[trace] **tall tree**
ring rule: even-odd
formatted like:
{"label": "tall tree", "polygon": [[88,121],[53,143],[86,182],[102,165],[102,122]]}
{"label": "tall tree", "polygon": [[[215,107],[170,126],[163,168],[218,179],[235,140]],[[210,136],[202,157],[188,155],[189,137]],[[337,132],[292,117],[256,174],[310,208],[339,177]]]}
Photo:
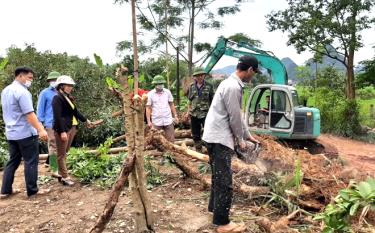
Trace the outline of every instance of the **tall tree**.
{"label": "tall tree", "polygon": [[375,22],[375,18],[370,13],[375,4],[374,0],[288,0],[288,9],[273,12],[267,16],[270,31],[280,30],[289,34],[289,39],[287,44],[295,46],[298,52],[309,50],[329,57],[337,60],[343,64],[346,68],[347,73],[346,84],[346,95],[349,100],[355,99],[354,70],[354,56],[356,51],[364,45],[361,42],[361,31],[372,27]]}
{"label": "tall tree", "polygon": [[363,69],[361,73],[357,75],[356,82],[357,86],[361,88],[372,85],[375,87],[375,56],[372,58],[374,59],[362,61],[360,64],[363,66]]}
{"label": "tall tree", "polygon": [[247,35],[243,33],[236,33],[236,34],[229,36],[228,39],[235,42],[240,43],[240,42],[244,42],[248,44],[256,47],[260,47],[262,46],[262,42],[260,40],[254,39]]}
{"label": "tall tree", "polygon": [[[210,48],[209,43],[201,43],[195,42],[195,34],[197,26],[202,29],[220,29],[224,24],[217,19],[226,15],[234,14],[240,11],[239,6],[245,0],[232,0],[232,4],[226,3],[230,6],[224,6],[223,1],[213,0],[151,0],[147,1],[139,1],[137,6],[140,13],[138,19],[144,30],[154,32],[156,37],[152,41],[153,47],[159,47],[167,41],[175,49],[179,46],[181,53],[181,57],[187,61],[189,66],[189,70],[188,74],[191,75],[193,66],[197,61],[193,61],[193,50],[200,51],[206,50]],[[188,30],[186,34],[184,29],[187,25]],[[125,0],[117,0],[114,2],[121,2]],[[187,53],[184,51],[187,47]],[[179,36],[173,36],[174,34]]]}

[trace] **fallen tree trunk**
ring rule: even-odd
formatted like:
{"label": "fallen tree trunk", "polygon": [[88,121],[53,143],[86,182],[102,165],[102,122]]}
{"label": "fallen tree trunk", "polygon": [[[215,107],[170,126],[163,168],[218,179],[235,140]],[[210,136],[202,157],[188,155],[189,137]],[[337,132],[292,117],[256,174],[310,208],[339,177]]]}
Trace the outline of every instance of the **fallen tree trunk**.
{"label": "fallen tree trunk", "polygon": [[[198,169],[193,165],[189,163],[189,162],[183,154],[175,152],[172,152],[173,158],[176,162],[176,166],[181,170],[188,176],[194,179],[201,181],[201,182],[205,188],[207,188],[211,187],[211,179],[210,175],[200,173]],[[249,186],[245,184],[233,180],[233,185],[234,191],[247,195],[254,196],[263,195],[269,193],[270,189],[268,187],[258,186]]]}
{"label": "fallen tree trunk", "polygon": [[[182,154],[189,157],[197,159],[204,162],[208,162],[209,160],[209,156],[181,146],[175,145],[170,142],[163,137],[160,133],[154,132],[149,140],[151,140],[151,144],[163,151],[167,150],[168,151],[174,151]],[[237,159],[233,159],[232,162],[232,169],[234,172],[238,172],[242,170],[246,170],[248,174],[255,176],[261,176],[264,174],[262,170],[257,166],[254,164],[247,164]]]}
{"label": "fallen tree trunk", "polygon": [[119,177],[113,187],[106,205],[101,215],[98,219],[93,227],[90,231],[90,233],[100,233],[104,230],[106,225],[110,220],[114,211],[115,207],[117,203],[122,190],[125,184],[125,182],[133,168],[135,163],[135,157],[133,153],[132,155],[127,157],[126,161],[123,164],[123,166]]}

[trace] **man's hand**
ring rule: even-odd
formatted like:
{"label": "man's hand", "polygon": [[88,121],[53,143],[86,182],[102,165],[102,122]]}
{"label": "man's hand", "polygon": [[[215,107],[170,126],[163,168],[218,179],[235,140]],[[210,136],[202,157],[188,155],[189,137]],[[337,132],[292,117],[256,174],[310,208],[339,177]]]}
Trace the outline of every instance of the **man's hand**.
{"label": "man's hand", "polygon": [[40,140],[44,141],[48,141],[48,135],[45,129],[43,127],[43,129],[38,132],[38,133]]}
{"label": "man's hand", "polygon": [[67,134],[68,133],[64,132],[60,134],[61,139],[64,143],[65,142],[68,140]]}
{"label": "man's hand", "polygon": [[178,117],[175,117],[173,120],[173,124],[176,125],[180,122],[179,121]]}
{"label": "man's hand", "polygon": [[153,126],[151,122],[149,121],[147,124],[150,129],[154,127]]}
{"label": "man's hand", "polygon": [[250,136],[248,139],[249,141],[260,144],[260,142],[251,135]]}
{"label": "man's hand", "polygon": [[242,139],[239,143],[239,146],[241,150],[245,150],[247,147],[247,145],[245,141],[243,140]]}

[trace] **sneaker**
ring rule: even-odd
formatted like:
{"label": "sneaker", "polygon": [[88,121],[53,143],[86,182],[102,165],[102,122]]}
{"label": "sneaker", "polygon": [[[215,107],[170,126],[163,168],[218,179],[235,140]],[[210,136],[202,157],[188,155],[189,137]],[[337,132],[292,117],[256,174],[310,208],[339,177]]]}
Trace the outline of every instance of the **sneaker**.
{"label": "sneaker", "polygon": [[71,179],[72,178],[69,177],[65,178],[61,178],[61,181],[63,185],[72,186],[75,184]]}

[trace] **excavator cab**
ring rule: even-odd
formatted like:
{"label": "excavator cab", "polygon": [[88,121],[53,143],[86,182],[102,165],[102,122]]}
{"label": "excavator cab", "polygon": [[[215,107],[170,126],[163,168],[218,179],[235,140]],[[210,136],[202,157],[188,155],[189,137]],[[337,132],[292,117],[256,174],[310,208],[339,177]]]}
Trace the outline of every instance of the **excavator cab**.
{"label": "excavator cab", "polygon": [[258,134],[266,134],[275,136],[279,138],[294,139],[313,139],[319,136],[320,128],[315,127],[320,125],[320,115],[318,109],[308,108],[303,107],[298,104],[298,97],[296,89],[292,86],[271,84],[263,84],[255,87],[251,93],[245,109],[245,120],[250,130]]}

